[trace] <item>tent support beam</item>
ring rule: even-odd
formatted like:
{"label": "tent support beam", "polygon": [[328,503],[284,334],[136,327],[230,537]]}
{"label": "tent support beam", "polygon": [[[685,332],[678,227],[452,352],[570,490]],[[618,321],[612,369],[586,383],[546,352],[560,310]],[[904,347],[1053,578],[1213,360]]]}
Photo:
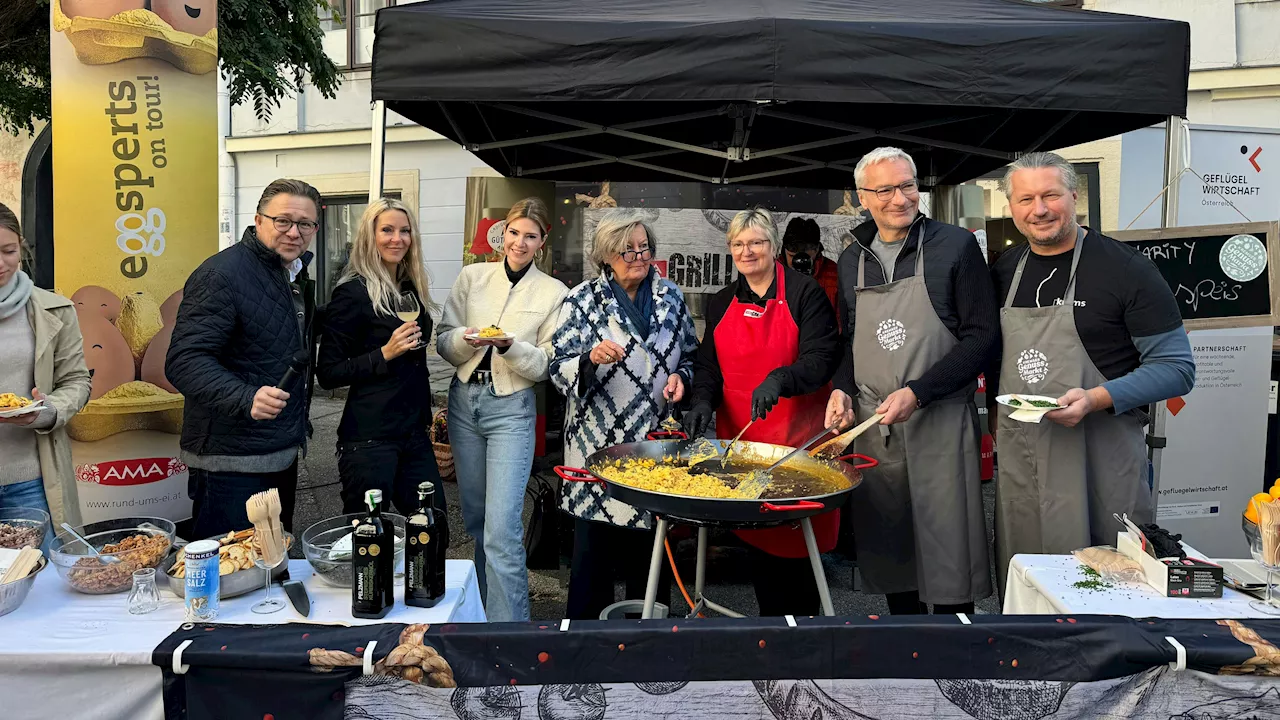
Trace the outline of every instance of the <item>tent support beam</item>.
{"label": "tent support beam", "polygon": [[1075,119],[1079,113],[1074,111],[1064,115],[1061,119],[1032,143],[1026,152],[1036,152],[1046,142],[1060,130]]}
{"label": "tent support beam", "polygon": [[[503,103],[495,103],[490,106],[503,110],[553,122],[557,122],[601,134],[612,135],[723,159],[727,151],[679,142],[645,134],[632,132],[624,128],[629,126],[636,127],[669,123],[682,119],[692,119],[727,114],[727,107],[700,113],[693,113],[688,116],[677,116],[610,127]],[[481,145],[474,149],[484,149]]]}
{"label": "tent support beam", "polygon": [[545,143],[547,147],[563,151],[577,153],[608,162],[614,162],[643,168],[687,178],[701,182],[712,184],[720,184],[722,179],[683,171],[656,165],[627,157],[619,157],[567,146],[560,145],[556,143]]}
{"label": "tent support beam", "polygon": [[856,133],[843,136],[784,147],[758,151],[748,148],[743,151],[743,161],[772,157],[780,157],[788,154],[853,142],[871,137],[869,133]]}
{"label": "tent support beam", "polygon": [[[569,124],[579,124],[583,129],[486,143],[462,143],[467,150],[475,152],[590,136],[605,134],[612,129],[629,130],[657,125],[674,123],[723,115],[729,111],[726,107],[718,109],[652,119],[612,126],[593,125],[586,123],[575,123],[566,118],[552,120]],[[494,105],[501,109],[516,111],[513,107]],[[551,120],[556,116],[546,116],[541,119]]]}
{"label": "tent support beam", "polygon": [[370,148],[369,193],[368,203],[373,203],[382,197],[383,193],[385,153],[386,121],[386,110],[385,101],[374,101],[372,111],[371,139]]}
{"label": "tent support beam", "polygon": [[769,107],[761,107],[758,112],[780,119],[853,133],[864,133],[870,136],[915,143],[927,146],[953,150],[1010,161],[1015,159],[1013,153],[988,149],[964,144],[932,139],[893,130],[877,130],[870,128],[807,117],[779,111]]}
{"label": "tent support beam", "polygon": [[[543,173],[597,166],[614,162],[614,158],[607,159],[597,159],[580,162],[534,168],[520,168],[522,175],[535,175]],[[668,149],[632,155],[624,156],[624,160],[643,160],[655,157],[666,156],[679,153],[679,150]]]}

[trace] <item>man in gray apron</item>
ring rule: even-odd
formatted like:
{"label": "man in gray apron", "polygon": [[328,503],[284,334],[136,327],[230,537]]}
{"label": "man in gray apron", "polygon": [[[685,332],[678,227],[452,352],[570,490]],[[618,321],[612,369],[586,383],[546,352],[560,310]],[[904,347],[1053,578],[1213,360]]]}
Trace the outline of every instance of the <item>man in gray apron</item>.
{"label": "man in gray apron", "polygon": [[919,216],[914,162],[900,150],[884,147],[864,156],[855,173],[860,199],[876,220],[855,230],[856,242],[843,253],[839,263],[841,315],[851,351],[837,377],[828,410],[828,421],[846,425],[854,420],[852,395],[856,395],[856,420],[883,413],[881,425],[855,440],[856,451],[878,459],[880,466],[866,472],[851,501],[859,567],[866,591],[886,594],[891,613],[927,612],[921,603],[935,604],[935,612],[972,612],[973,602],[992,593],[979,470],[979,434],[974,399],[977,375],[991,355],[997,336],[996,307],[983,260],[972,232]]}
{"label": "man in gray apron", "polygon": [[[1003,588],[1010,558],[1019,552],[1064,554],[1089,545],[1114,544],[1119,527],[1112,513],[1127,513],[1137,524],[1154,520],[1143,432],[1147,419],[1139,407],[1190,391],[1194,381],[1194,363],[1172,293],[1153,265],[1131,247],[1079,226],[1075,220],[1076,172],[1064,159],[1051,153],[1032,153],[1011,164],[1003,183],[1016,227],[1029,239],[1028,247],[1012,249],[993,266],[996,288],[1003,298],[1001,321],[1003,344],[998,393],[1054,397],[1066,409],[1047,413],[1038,424],[1011,420],[1012,407],[999,406],[997,433],[998,471],[996,529],[998,577]],[[1103,371],[1094,358],[1104,359]]]}

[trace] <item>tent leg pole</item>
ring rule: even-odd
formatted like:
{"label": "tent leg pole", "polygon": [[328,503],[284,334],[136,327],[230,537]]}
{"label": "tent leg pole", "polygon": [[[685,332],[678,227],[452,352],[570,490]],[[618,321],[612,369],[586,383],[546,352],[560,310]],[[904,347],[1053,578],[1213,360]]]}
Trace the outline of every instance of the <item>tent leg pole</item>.
{"label": "tent leg pole", "polygon": [[372,203],[383,196],[383,191],[386,129],[386,110],[384,101],[373,102],[371,129],[371,151],[369,177],[369,202]]}
{"label": "tent leg pole", "polygon": [[[1169,116],[1166,121],[1166,133],[1164,153],[1164,184],[1168,187],[1162,198],[1161,228],[1177,227],[1179,204],[1179,188],[1182,169],[1189,166],[1189,148],[1185,146],[1186,120],[1177,116]],[[1153,415],[1148,431],[1148,455],[1151,474],[1153,523],[1158,516],[1159,492],[1161,483],[1162,455],[1168,414],[1167,403],[1163,401],[1153,406]]]}

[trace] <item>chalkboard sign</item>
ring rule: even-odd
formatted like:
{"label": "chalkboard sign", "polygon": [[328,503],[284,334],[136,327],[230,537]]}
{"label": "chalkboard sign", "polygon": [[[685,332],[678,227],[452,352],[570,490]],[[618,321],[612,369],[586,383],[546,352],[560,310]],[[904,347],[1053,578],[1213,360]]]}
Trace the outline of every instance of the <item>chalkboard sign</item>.
{"label": "chalkboard sign", "polygon": [[1201,329],[1276,325],[1280,324],[1280,300],[1276,294],[1280,284],[1277,280],[1277,245],[1280,241],[1277,223],[1249,223],[1243,224],[1174,228],[1113,233],[1112,237],[1132,244],[1155,264],[1173,292],[1187,329]]}

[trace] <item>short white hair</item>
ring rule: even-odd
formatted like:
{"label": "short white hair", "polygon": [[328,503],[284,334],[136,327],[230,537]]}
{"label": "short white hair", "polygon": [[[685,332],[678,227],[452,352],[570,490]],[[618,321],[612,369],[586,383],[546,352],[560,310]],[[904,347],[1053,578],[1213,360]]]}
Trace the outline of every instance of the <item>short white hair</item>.
{"label": "short white hair", "polygon": [[864,184],[866,169],[872,165],[891,160],[903,160],[909,165],[913,177],[917,177],[917,167],[912,157],[900,148],[887,146],[877,148],[863,155],[855,167],[854,174],[855,183],[858,189],[867,189]]}
{"label": "short white hair", "polygon": [[1073,165],[1067,160],[1056,153],[1040,151],[1028,153],[1020,157],[1008,166],[1004,175],[999,183],[999,187],[1008,198],[1011,193],[1011,179],[1016,171],[1024,169],[1037,169],[1050,168],[1058,170],[1067,192],[1076,192],[1079,184],[1078,175]]}
{"label": "short white hair", "polygon": [[636,227],[642,227],[645,231],[652,258],[656,253],[656,238],[653,230],[645,220],[641,212],[631,209],[614,209],[604,214],[596,226],[590,258],[602,270],[609,265],[612,260],[628,248],[631,234]]}
{"label": "short white hair", "polygon": [[769,243],[771,251],[771,256],[777,257],[782,252],[782,243],[772,213],[761,206],[741,211],[734,216],[728,228],[726,235],[727,243],[731,244],[737,236],[748,229],[753,228],[760,230],[766,237]]}

